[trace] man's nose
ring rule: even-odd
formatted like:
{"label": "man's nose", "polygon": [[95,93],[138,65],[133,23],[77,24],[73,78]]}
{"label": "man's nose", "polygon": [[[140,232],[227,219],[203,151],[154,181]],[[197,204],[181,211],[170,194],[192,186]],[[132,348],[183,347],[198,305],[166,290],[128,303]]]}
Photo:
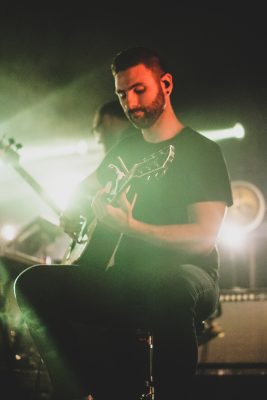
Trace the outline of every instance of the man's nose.
{"label": "man's nose", "polygon": [[128,92],[126,96],[125,104],[128,111],[131,110],[132,110],[138,107],[138,100],[137,96],[133,93]]}

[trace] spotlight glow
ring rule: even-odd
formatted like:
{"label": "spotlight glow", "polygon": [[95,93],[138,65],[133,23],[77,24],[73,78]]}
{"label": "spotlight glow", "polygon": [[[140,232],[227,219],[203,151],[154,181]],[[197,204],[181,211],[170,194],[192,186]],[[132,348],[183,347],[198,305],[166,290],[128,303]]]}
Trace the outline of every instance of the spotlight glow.
{"label": "spotlight glow", "polygon": [[227,246],[227,247],[236,248],[241,248],[245,243],[246,239],[246,235],[243,228],[235,224],[227,223],[225,223],[221,231],[220,236],[219,242]]}
{"label": "spotlight glow", "polygon": [[241,123],[237,123],[231,128],[218,130],[200,131],[199,132],[203,135],[212,140],[221,140],[225,139],[234,138],[241,139],[245,137],[245,130]]}
{"label": "spotlight glow", "polygon": [[1,235],[4,240],[9,241],[10,241],[14,239],[17,233],[17,229],[14,226],[7,224],[8,225],[4,225],[1,230]]}
{"label": "spotlight glow", "polygon": [[[61,174],[59,178],[55,177],[54,179],[49,179],[44,186],[46,190],[50,195],[53,200],[56,204],[62,211],[66,209],[75,189],[75,185],[74,187],[70,187],[69,184],[70,180],[70,176],[68,175]],[[76,176],[72,179],[78,184],[78,180]]]}

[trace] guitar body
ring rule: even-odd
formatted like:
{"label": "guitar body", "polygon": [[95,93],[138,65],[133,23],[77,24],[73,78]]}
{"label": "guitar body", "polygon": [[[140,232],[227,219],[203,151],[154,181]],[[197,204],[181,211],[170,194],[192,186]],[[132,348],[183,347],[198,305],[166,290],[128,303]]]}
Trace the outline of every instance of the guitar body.
{"label": "guitar body", "polygon": [[67,265],[74,264],[85,265],[86,267],[92,265],[102,269],[106,269],[109,264],[117,244],[120,238],[120,233],[113,231],[105,226],[95,221],[93,221],[90,225],[87,233],[83,239],[84,240],[80,243],[73,241],[70,245],[65,254],[61,263]]}
{"label": "guitar body", "polygon": [[[105,269],[112,264],[114,254],[120,242],[121,234],[113,231],[95,220],[88,225],[87,225],[86,229],[82,228],[81,231],[86,233],[77,235],[79,239],[71,243],[62,261],[62,264],[86,264],[87,266],[92,265]],[[159,173],[165,173],[169,163],[174,159],[174,150],[173,146],[166,146],[168,147],[153,154],[147,159],[142,160],[140,163],[134,164],[131,170],[124,174],[118,168],[114,166],[117,171],[118,179],[109,200],[111,204],[115,201],[119,194],[123,192],[128,186],[132,179],[139,179],[145,177],[149,177],[152,175],[158,176]]]}
{"label": "guitar body", "polygon": [[84,234],[80,240],[75,240],[73,239],[65,253],[62,260],[62,264],[74,264],[79,260],[81,256],[85,251],[93,235],[97,225],[97,221],[93,220],[90,224],[88,228],[86,233]]}

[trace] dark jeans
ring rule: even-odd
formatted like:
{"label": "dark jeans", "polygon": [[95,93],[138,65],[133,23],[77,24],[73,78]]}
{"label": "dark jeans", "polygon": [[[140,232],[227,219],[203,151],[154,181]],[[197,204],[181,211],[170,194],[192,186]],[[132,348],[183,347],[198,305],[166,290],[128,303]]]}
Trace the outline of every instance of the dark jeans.
{"label": "dark jeans", "polygon": [[96,394],[96,399],[108,398],[137,399],[141,389],[138,376],[142,368],[138,363],[138,355],[136,333],[137,328],[148,328],[153,334],[154,342],[153,365],[156,399],[165,400],[176,390],[177,382],[187,384],[196,371],[198,350],[195,327],[196,323],[209,317],[216,309],[219,293],[217,278],[213,278],[201,268],[191,265],[182,265],[175,268],[167,267],[148,275],[121,268],[113,267],[105,272],[100,269],[58,265],[37,265],[24,270],[15,281],[15,293],[18,304],[49,373],[56,392],[61,399],[73,398],[90,393]]}

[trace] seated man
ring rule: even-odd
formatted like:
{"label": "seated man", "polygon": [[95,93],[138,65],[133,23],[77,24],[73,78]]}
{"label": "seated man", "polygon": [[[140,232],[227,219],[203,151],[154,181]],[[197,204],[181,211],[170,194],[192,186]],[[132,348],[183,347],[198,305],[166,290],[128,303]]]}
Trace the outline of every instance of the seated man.
{"label": "seated man", "polygon": [[[93,176],[86,179],[85,183],[94,195],[90,210],[96,228],[86,246],[83,254],[74,265],[30,267],[17,278],[15,288],[17,301],[48,370],[55,390],[55,399],[73,399],[91,394],[97,399],[136,400],[140,395],[137,379],[139,371],[135,363],[135,354],[128,347],[137,328],[148,327],[153,332],[154,344],[153,365],[155,388],[155,399],[166,400],[189,396],[198,360],[196,325],[214,312],[218,303],[219,291],[219,265],[216,245],[227,207],[232,205],[231,185],[223,156],[218,145],[182,123],[175,113],[171,101],[173,78],[160,56],[152,50],[140,46],[121,51],[115,56],[111,67],[117,94],[124,112],[139,132],[124,139],[110,150]],[[117,237],[113,253],[114,265],[107,269],[110,254],[105,254],[108,246],[103,234]]]}

